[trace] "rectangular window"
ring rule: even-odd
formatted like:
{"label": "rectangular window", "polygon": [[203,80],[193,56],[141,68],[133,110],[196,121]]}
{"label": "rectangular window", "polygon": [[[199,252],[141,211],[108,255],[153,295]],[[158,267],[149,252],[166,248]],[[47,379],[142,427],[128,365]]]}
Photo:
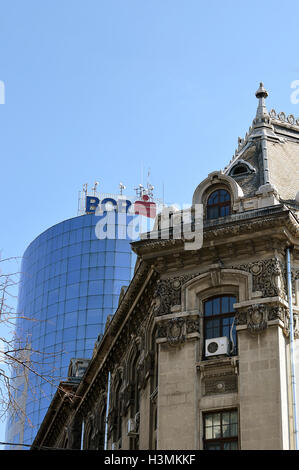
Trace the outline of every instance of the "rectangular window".
{"label": "rectangular window", "polygon": [[204,302],[204,339],[211,339],[225,336],[228,338],[230,346],[230,355],[237,355],[237,340],[235,320],[235,312],[233,306],[237,299],[234,296],[226,295],[212,298]]}
{"label": "rectangular window", "polygon": [[238,450],[238,410],[234,409],[232,410],[225,410],[208,413],[204,413],[203,417],[204,425],[204,450]]}

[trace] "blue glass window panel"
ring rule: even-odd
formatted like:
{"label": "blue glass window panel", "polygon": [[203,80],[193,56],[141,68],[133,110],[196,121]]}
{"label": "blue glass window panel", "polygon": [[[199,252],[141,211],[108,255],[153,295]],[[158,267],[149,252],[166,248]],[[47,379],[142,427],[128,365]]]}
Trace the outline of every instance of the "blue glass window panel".
{"label": "blue glass window panel", "polygon": [[[92,325],[99,324],[101,317],[101,313],[99,309],[89,309],[87,313],[87,325]],[[93,331],[93,337],[95,337],[95,331]]]}
{"label": "blue glass window panel", "polygon": [[[46,338],[45,336],[44,347],[47,348],[49,346],[54,344],[55,340],[55,338],[54,334],[50,333],[47,333]],[[43,362],[45,362],[45,358],[43,358]]]}
{"label": "blue glass window panel", "polygon": [[110,280],[112,280],[114,277],[114,267],[105,267],[105,279]]}
{"label": "blue glass window panel", "polygon": [[104,291],[105,295],[110,294],[112,294],[113,290],[113,286],[114,282],[113,280],[106,279],[104,282]]}
{"label": "blue glass window panel", "polygon": [[90,250],[93,254],[95,252],[97,253],[100,249],[100,240],[96,239],[97,240],[92,240],[90,246]]}
{"label": "blue glass window panel", "polygon": [[85,342],[85,348],[86,352],[90,351],[91,353],[94,347],[95,341],[96,340],[91,339],[86,339]]}
{"label": "blue glass window panel", "polygon": [[76,284],[69,285],[66,289],[66,294],[67,298],[71,299],[79,296],[79,291],[80,283],[76,283]]}
{"label": "blue glass window panel", "polygon": [[103,252],[97,254],[97,265],[100,266],[104,266],[105,264],[105,253]]}
{"label": "blue glass window panel", "polygon": [[77,338],[81,339],[85,338],[85,333],[86,325],[81,325],[77,327]]}
{"label": "blue glass window panel", "polygon": [[70,232],[65,232],[63,235],[62,241],[62,245],[65,246],[67,246],[69,244],[70,236]]}
{"label": "blue glass window panel", "polygon": [[48,303],[49,305],[57,302],[59,298],[59,289],[57,289],[50,291],[48,294]]}
{"label": "blue glass window panel", "polygon": [[81,283],[80,284],[80,296],[87,296],[88,288],[88,282],[86,281]]}
{"label": "blue glass window panel", "polygon": [[61,329],[57,330],[56,329],[56,334],[55,341],[56,343],[60,343],[62,342],[63,330]]}
{"label": "blue glass window panel", "polygon": [[82,242],[82,251],[83,255],[85,252],[85,254],[90,253],[90,241],[86,241]]}
{"label": "blue glass window panel", "polygon": [[234,310],[234,305],[236,302],[236,298],[234,297],[230,297],[230,311],[233,312]]}
{"label": "blue glass window panel", "polygon": [[62,260],[60,267],[60,270],[61,274],[66,273],[67,271],[67,259],[63,259],[65,260]]}
{"label": "blue glass window panel", "polygon": [[116,267],[115,270],[115,279],[120,280],[126,280],[130,279],[130,268],[118,267]]}
{"label": "blue glass window panel", "polygon": [[59,302],[58,305],[57,315],[60,316],[62,316],[64,312],[65,308],[65,302],[63,301],[61,302]]}
{"label": "blue glass window panel", "polygon": [[[91,325],[86,325],[86,338],[94,338],[95,336],[95,332],[99,333],[100,329],[99,324],[99,322],[97,327],[95,324]],[[93,347],[95,343],[95,339],[93,339]]]}
{"label": "blue glass window panel", "polygon": [[76,345],[77,349],[84,349],[85,340],[78,340]]}
{"label": "blue glass window panel", "polygon": [[115,251],[115,239],[106,239],[106,250],[109,251]]}
{"label": "blue glass window panel", "polygon": [[87,241],[90,240],[91,236],[91,228],[89,227],[84,227],[83,230],[83,241]]}
{"label": "blue glass window panel", "polygon": [[68,252],[69,256],[73,257],[78,256],[81,254],[81,244],[79,243],[75,243],[77,244],[71,245],[70,244],[69,248]]}
{"label": "blue glass window panel", "polygon": [[101,277],[99,269],[103,269],[104,268],[99,268],[93,267],[95,268],[90,268],[89,271],[89,279],[92,280],[101,279]]}
{"label": "blue glass window panel", "polygon": [[59,290],[59,302],[60,302],[65,299],[66,292],[66,288],[63,286],[64,287],[60,287]]}
{"label": "blue glass window panel", "polygon": [[83,254],[82,257],[82,268],[88,268],[89,266],[89,254]]}
{"label": "blue glass window panel", "polygon": [[108,266],[114,266],[115,262],[115,256],[114,252],[106,252],[105,261],[105,265]]}
{"label": "blue glass window panel", "polygon": [[74,311],[78,309],[78,303],[79,305],[78,298],[74,298],[76,299],[71,299],[66,301],[65,306],[65,312],[70,312]]}
{"label": "blue glass window panel", "polygon": [[79,310],[84,309],[86,308],[87,304],[87,298],[85,295],[84,297],[80,297],[79,300],[79,304],[78,306]]}
{"label": "blue glass window panel", "polygon": [[98,308],[102,307],[102,296],[92,295],[87,297],[89,298],[88,299],[87,304],[88,308]]}
{"label": "blue glass window panel", "polygon": [[95,280],[96,281],[91,280],[93,281],[89,281],[88,291],[88,295],[98,295],[103,293],[103,281]]}
{"label": "blue glass window panel", "polygon": [[115,258],[115,265],[118,266],[122,267],[126,267],[130,265],[130,254],[128,253],[117,253],[116,251]]}
{"label": "blue glass window panel", "polygon": [[112,295],[105,295],[104,298],[104,307],[111,307],[111,309],[113,305],[112,302]]}
{"label": "blue glass window panel", "polygon": [[55,316],[54,319],[48,320],[47,319],[46,326],[46,330],[47,334],[51,333],[55,331],[56,331],[56,325]]}
{"label": "blue glass window panel", "polygon": [[75,312],[73,312],[65,314],[64,327],[65,328],[72,327],[77,325],[78,313],[76,310]]}
{"label": "blue glass window panel", "polygon": [[75,270],[77,271],[72,271],[68,273],[67,278],[68,284],[71,284],[76,283],[80,281],[80,270]]}
{"label": "blue glass window panel", "polygon": [[[71,328],[64,328],[63,335],[63,339],[65,343],[75,340],[77,331],[77,328],[73,327]],[[65,349],[68,351],[73,348],[73,345],[70,344],[68,345],[65,344]]]}
{"label": "blue glass window panel", "polygon": [[87,281],[89,278],[89,270],[87,269],[81,269],[81,281]]}
{"label": "blue glass window panel", "polygon": [[67,277],[66,273],[62,273],[60,276],[59,282],[59,286],[61,287],[66,285],[67,281]]}
{"label": "blue glass window panel", "polygon": [[68,264],[68,271],[74,271],[80,269],[81,265],[81,256],[74,256],[70,258],[69,257]]}
{"label": "blue glass window panel", "polygon": [[96,253],[92,254],[90,254],[90,267],[96,267],[98,263],[98,257]]}

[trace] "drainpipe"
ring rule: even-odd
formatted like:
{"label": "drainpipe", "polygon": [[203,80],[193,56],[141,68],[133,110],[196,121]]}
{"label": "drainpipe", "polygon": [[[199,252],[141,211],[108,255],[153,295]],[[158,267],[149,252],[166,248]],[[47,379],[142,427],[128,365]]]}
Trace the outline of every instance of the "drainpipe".
{"label": "drainpipe", "polygon": [[107,396],[106,411],[105,430],[105,435],[104,450],[107,450],[108,440],[108,420],[110,396],[110,381],[111,379],[110,372],[108,372],[108,377],[107,392]]}
{"label": "drainpipe", "polygon": [[296,389],[296,380],[294,358],[294,326],[293,315],[292,292],[291,264],[290,257],[290,250],[289,246],[286,250],[287,274],[288,297],[289,309],[290,319],[289,317],[290,327],[290,354],[291,376],[292,400],[292,404],[294,427],[293,433],[294,431],[295,450],[298,450],[298,439],[297,416]]}

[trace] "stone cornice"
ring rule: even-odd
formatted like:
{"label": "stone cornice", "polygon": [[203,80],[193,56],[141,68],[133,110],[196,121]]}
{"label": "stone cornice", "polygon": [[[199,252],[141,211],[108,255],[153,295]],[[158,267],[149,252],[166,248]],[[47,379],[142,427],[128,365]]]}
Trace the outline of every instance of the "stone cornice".
{"label": "stone cornice", "polygon": [[[225,239],[250,234],[256,239],[258,232],[263,232],[268,229],[277,229],[281,228],[283,230],[287,228],[291,236],[297,238],[299,237],[299,223],[293,212],[288,209],[284,206],[280,206],[269,208],[268,210],[254,211],[250,211],[240,214],[236,214],[234,218],[219,220],[215,225],[205,226],[203,236],[203,248],[208,245],[210,240],[220,240],[222,244]],[[167,240],[163,239],[146,239],[144,240],[132,243],[132,249],[139,256],[145,256],[153,254],[156,259],[162,252],[164,256],[169,252],[174,253],[184,251],[184,241],[181,239],[171,239]]]}

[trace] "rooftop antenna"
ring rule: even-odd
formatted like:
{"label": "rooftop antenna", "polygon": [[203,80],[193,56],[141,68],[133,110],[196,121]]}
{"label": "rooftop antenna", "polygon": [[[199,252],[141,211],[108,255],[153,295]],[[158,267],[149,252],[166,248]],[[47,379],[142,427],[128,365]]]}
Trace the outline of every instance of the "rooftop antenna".
{"label": "rooftop antenna", "polygon": [[126,187],[121,181],[119,184],[120,191],[120,195],[123,195],[123,190],[127,189],[126,188]]}
{"label": "rooftop antenna", "polygon": [[134,189],[136,192],[137,196],[141,198],[143,195],[145,191],[145,189],[143,185],[141,184],[139,184],[137,188],[134,188]]}
{"label": "rooftop antenna", "polygon": [[99,182],[97,181],[95,181],[94,186],[92,189],[93,193],[94,197],[95,196],[97,188],[97,187],[99,184]]}
{"label": "rooftop antenna", "polygon": [[85,194],[86,196],[87,194],[88,188],[88,184],[86,183],[84,184],[83,185],[83,191]]}

